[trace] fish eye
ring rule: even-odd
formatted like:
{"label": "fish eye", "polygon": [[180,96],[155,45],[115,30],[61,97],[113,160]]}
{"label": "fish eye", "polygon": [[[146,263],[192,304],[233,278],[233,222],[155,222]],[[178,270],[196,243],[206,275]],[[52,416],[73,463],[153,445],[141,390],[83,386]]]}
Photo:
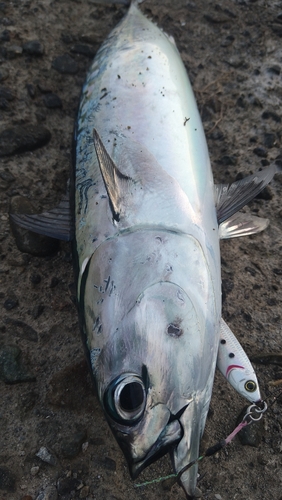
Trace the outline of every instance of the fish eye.
{"label": "fish eye", "polygon": [[104,398],[104,404],[107,411],[112,418],[118,422],[128,425],[136,424],[144,412],[146,401],[146,393],[144,384],[141,378],[134,374],[128,373],[129,374],[124,374],[113,381],[106,390]]}
{"label": "fish eye", "polygon": [[257,388],[257,386],[255,382],[251,380],[248,380],[245,384],[244,386],[246,390],[246,391],[250,392],[254,392]]}

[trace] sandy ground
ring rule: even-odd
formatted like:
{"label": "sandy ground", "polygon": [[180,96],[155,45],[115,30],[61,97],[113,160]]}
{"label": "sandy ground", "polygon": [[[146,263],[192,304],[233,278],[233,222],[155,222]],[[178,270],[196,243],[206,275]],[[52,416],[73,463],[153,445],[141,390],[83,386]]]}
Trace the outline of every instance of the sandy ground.
{"label": "sandy ground", "polygon": [[[70,169],[72,133],[81,88],[93,54],[111,29],[120,19],[127,9],[119,6],[102,7],[91,0],[12,0],[0,3],[0,132],[15,126],[31,124],[46,128],[53,134],[48,144],[34,151],[2,157],[0,170],[1,210],[0,255],[0,296],[1,300],[0,345],[3,372],[3,352],[21,352],[22,372],[31,380],[11,385],[0,379],[0,500],[49,500],[79,498],[106,500],[178,500],[186,498],[179,486],[168,481],[136,489],[130,479],[124,459],[108,427],[91,387],[84,359],[75,306],[73,302],[74,288],[70,245],[64,242],[56,253],[47,257],[34,256],[18,251],[9,225],[8,214],[10,199],[19,194],[28,197],[39,211],[56,205],[65,189]],[[275,161],[281,165],[281,133],[282,3],[274,0],[163,1],[149,0],[141,8],[167,32],[174,36],[192,82],[205,128],[216,182],[228,182]],[[253,201],[247,211],[270,219],[270,226],[260,235],[222,242],[223,316],[237,336],[249,355],[281,352],[281,248],[281,175],[277,175],[261,197]],[[276,402],[269,410],[256,434],[257,447],[243,446],[237,437],[226,450],[199,464],[199,486],[205,499],[278,500],[282,498],[282,435],[281,402]],[[229,435],[245,402],[217,373],[202,449]],[[256,365],[263,395],[271,403],[275,389],[270,382],[282,377],[282,367],[272,365]],[[140,482],[171,474],[170,457],[165,457],[141,474]],[[54,59],[68,53],[73,60],[74,73],[62,74],[52,67]],[[37,56],[24,45],[33,39],[40,42]],[[62,106],[58,100],[50,98],[51,93],[60,98]]]}

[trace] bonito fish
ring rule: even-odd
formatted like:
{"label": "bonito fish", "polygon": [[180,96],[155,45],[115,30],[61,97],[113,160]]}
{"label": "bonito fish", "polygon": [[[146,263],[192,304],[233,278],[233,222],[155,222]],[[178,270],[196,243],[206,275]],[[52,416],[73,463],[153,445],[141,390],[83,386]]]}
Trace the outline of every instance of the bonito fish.
{"label": "bonito fish", "polygon": [[[221,317],[220,239],[258,232],[266,227],[267,220],[243,216],[237,212],[256,195],[273,177],[276,167],[272,167],[229,186],[214,186],[205,136],[192,89],[174,41],[144,16],[133,2],[124,18],[107,38],[94,59],[83,88],[75,135],[76,170],[71,204],[75,204],[74,226],[75,231],[74,250],[78,267],[78,300],[81,326],[100,401],[112,430],[126,457],[133,479],[149,464],[170,450],[175,472],[180,473],[187,464],[198,457],[200,439],[203,432],[210,401],[217,358],[220,369],[236,388],[251,401],[261,400],[256,378],[239,344]],[[56,210],[37,216],[13,216],[24,227],[65,239],[71,239],[69,203],[65,199]],[[194,495],[198,470],[196,465],[181,473],[180,481],[188,497]],[[236,352],[236,363],[229,364],[229,344]]]}

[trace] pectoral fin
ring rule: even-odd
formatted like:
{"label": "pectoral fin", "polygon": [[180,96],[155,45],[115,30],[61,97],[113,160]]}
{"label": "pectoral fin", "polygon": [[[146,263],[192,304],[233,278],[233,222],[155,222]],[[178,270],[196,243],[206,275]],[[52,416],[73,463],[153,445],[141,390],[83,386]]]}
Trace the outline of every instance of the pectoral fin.
{"label": "pectoral fin", "polygon": [[219,225],[237,212],[259,194],[259,193],[272,179],[276,172],[278,172],[278,168],[275,164],[265,169],[229,185],[225,184],[215,185],[215,201],[217,212],[217,217]]}
{"label": "pectoral fin", "polygon": [[136,182],[129,176],[122,173],[108,153],[96,129],[94,129],[93,134],[94,144],[101,172],[109,198],[113,216],[116,221],[119,221],[123,206],[123,202],[132,187]]}
{"label": "pectoral fin", "polygon": [[69,196],[65,195],[57,207],[47,212],[47,211],[40,214],[20,214],[10,213],[10,218],[18,225],[28,230],[39,234],[66,241],[72,240],[74,234],[72,213],[70,207]]}
{"label": "pectoral fin", "polygon": [[219,235],[220,239],[226,239],[243,236],[254,234],[258,233],[264,230],[269,224],[269,219],[261,218],[238,212],[220,224],[219,229]]}

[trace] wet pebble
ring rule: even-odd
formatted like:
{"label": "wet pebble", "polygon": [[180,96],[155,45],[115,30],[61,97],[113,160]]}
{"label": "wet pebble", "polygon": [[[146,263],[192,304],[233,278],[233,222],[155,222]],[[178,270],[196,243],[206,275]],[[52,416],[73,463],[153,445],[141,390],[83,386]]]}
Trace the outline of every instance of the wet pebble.
{"label": "wet pebble", "polygon": [[46,107],[49,108],[53,109],[58,108],[62,108],[62,101],[58,95],[52,93],[48,93],[43,97],[43,101]]}
{"label": "wet pebble", "polygon": [[272,111],[264,111],[262,114],[262,118],[265,119],[271,119],[276,122],[279,123],[281,122],[281,117],[276,113]]}
{"label": "wet pebble", "polygon": [[67,439],[64,440],[61,445],[61,451],[62,455],[66,458],[73,458],[78,455],[82,448],[82,444],[84,443],[87,438],[87,434],[86,430],[82,430],[82,431],[76,433],[72,436]]}
{"label": "wet pebble", "polygon": [[68,54],[64,54],[64,55],[56,57],[53,61],[52,63],[52,67],[57,71],[63,74],[76,74],[78,70],[78,66],[75,60]]}
{"label": "wet pebble", "polygon": [[30,280],[32,284],[36,285],[40,283],[41,281],[41,276],[38,274],[33,274],[30,276]]}
{"label": "wet pebble", "polygon": [[266,158],[268,153],[266,149],[262,146],[259,146],[253,150],[254,154],[255,154],[260,157],[265,158]]}
{"label": "wet pebble", "polygon": [[265,133],[264,136],[264,143],[265,147],[269,148],[269,149],[275,146],[277,141],[276,136],[274,133]]}
{"label": "wet pebble", "polygon": [[[10,215],[10,223],[13,234],[15,238],[18,249],[23,252],[38,256],[46,256],[55,253],[59,247],[59,241],[53,238],[38,234],[23,228],[18,225]],[[18,196],[11,198],[10,207],[10,214],[30,214],[35,213],[34,207],[28,199],[28,198]]]}
{"label": "wet pebble", "polygon": [[14,309],[18,305],[18,301],[17,299],[9,298],[5,300],[4,304],[4,308],[9,311],[10,310]]}
{"label": "wet pebble", "polygon": [[33,476],[37,475],[38,471],[39,473],[40,467],[38,466],[33,466],[30,471],[31,475]]}
{"label": "wet pebble", "polygon": [[54,287],[58,286],[59,283],[59,279],[56,277],[52,277],[50,285],[50,288],[56,288]]}
{"label": "wet pebble", "polygon": [[12,91],[11,92],[8,88],[1,86],[0,87],[0,99],[4,99],[8,101],[13,101],[15,98],[15,96]]}
{"label": "wet pebble", "polygon": [[14,492],[16,488],[16,478],[15,476],[10,469],[4,466],[0,466],[0,490],[5,490],[10,492]]}
{"label": "wet pebble", "polygon": [[0,348],[0,378],[7,384],[13,384],[23,382],[35,381],[35,377],[29,372],[22,362],[21,356],[22,352],[18,346],[10,345],[5,345]]}
{"label": "wet pebble", "polygon": [[80,44],[76,44],[70,48],[72,53],[76,53],[82,55],[83,55],[92,59],[95,55],[96,54],[96,50],[92,47],[88,45]]}
{"label": "wet pebble", "polygon": [[49,485],[51,486],[47,486],[44,490],[40,492],[36,498],[36,500],[57,500],[58,498],[58,493],[56,487],[53,485]]}
{"label": "wet pebble", "polygon": [[40,447],[40,448],[36,454],[37,457],[39,458],[44,462],[49,464],[50,465],[55,466],[57,462],[55,455],[50,452],[46,447]]}
{"label": "wet pebble", "polygon": [[44,53],[44,47],[40,41],[36,40],[26,42],[23,46],[23,51],[28,54],[32,56],[42,56]]}
{"label": "wet pebble", "polygon": [[267,68],[267,72],[272,75],[278,75],[276,76],[280,75],[281,71],[281,70],[280,66],[276,65],[274,65],[272,66]]}
{"label": "wet pebble", "polygon": [[[261,442],[264,428],[263,419],[256,422],[253,422],[242,429],[238,434],[239,439],[241,444],[250,446],[254,447],[258,447]],[[246,413],[248,407],[246,405],[238,417],[237,422],[237,426],[241,422]]]}
{"label": "wet pebble", "polygon": [[5,129],[0,133],[0,156],[8,156],[34,150],[44,146],[49,142],[51,138],[51,134],[49,130],[42,126],[37,124],[38,125],[19,125],[11,128]]}

